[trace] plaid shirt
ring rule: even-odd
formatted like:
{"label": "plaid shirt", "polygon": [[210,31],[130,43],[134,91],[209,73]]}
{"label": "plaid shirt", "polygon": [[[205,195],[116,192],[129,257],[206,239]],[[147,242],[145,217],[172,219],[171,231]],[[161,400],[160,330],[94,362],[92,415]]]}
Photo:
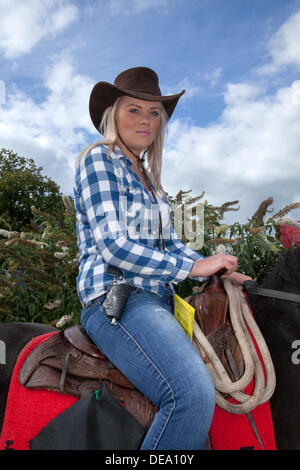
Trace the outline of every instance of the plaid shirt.
{"label": "plaid shirt", "polygon": [[[79,254],[79,274],[77,278],[77,289],[80,300],[83,306],[106,291],[106,285],[113,280],[115,276],[105,273],[109,264],[116,266],[122,270],[126,281],[137,287],[162,295],[167,284],[174,294],[175,290],[171,283],[178,283],[186,279],[192,269],[195,260],[205,257],[187,247],[178,237],[172,225],[170,205],[166,197],[162,197],[156,192],[167,206],[170,214],[170,223],[162,229],[165,242],[165,251],[160,251],[157,247],[159,220],[158,205],[153,196],[144,186],[131,168],[133,162],[117,147],[109,154],[107,146],[101,145],[92,150],[87,157],[79,162],[76,170],[74,191],[77,222],[76,226]],[[203,278],[194,277],[195,281]]]}

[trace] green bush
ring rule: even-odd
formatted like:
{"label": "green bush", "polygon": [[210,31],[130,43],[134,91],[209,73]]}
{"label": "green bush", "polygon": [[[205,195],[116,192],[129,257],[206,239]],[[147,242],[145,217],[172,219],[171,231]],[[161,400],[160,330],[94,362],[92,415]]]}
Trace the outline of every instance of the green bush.
{"label": "green bush", "polygon": [[[1,321],[9,322],[13,321],[38,322],[56,325],[60,318],[67,316],[67,326],[80,323],[81,306],[76,289],[76,279],[78,272],[78,254],[75,224],[75,214],[73,200],[63,195],[63,210],[55,215],[46,213],[32,206],[31,229],[23,232],[11,230],[11,225],[0,217],[0,309]],[[240,210],[235,206],[239,201],[226,202],[219,208],[204,202],[204,227],[200,228],[203,232],[205,242],[200,252],[208,257],[217,252],[231,253],[239,257],[239,271],[252,276],[254,280],[259,282],[272,268],[285,251],[280,242],[276,224],[278,216],[287,213],[287,208],[264,221],[268,206],[274,201],[270,198],[262,203],[255,214],[245,224],[235,223],[229,226],[222,222],[227,212]],[[176,198],[170,198],[170,202],[179,204],[183,210],[185,204],[191,207],[201,199],[203,195],[193,198],[188,198],[186,193],[180,191]],[[183,298],[190,294],[198,282],[187,279],[174,287],[176,291]],[[197,220],[193,220],[193,227],[197,230]],[[288,209],[295,208],[292,204]],[[189,243],[184,238],[183,243]],[[65,326],[62,320],[61,327]]]}
{"label": "green bush", "polygon": [[65,210],[63,214],[51,215],[32,207],[34,218],[31,222],[32,230],[27,232],[14,232],[0,229],[1,238],[0,243],[0,313],[3,321],[20,321],[56,324],[59,319],[65,315],[70,316],[72,323],[79,323],[81,307],[76,290],[76,278],[78,270],[77,258],[77,244],[75,226],[75,214],[72,201],[68,197],[63,197],[65,204]]}

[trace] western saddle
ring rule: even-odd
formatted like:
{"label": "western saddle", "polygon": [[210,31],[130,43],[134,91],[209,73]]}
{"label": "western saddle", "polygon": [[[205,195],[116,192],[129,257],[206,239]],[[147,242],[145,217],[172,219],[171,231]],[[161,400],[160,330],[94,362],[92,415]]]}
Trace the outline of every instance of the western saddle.
{"label": "western saddle", "polygon": [[[149,428],[158,410],[154,404],[137,390],[128,380],[99,350],[81,326],[78,325],[59,332],[37,346],[26,359],[19,373],[19,380],[21,384],[29,388],[38,389],[44,388],[74,395],[80,397],[91,391],[99,389],[99,379],[105,382],[112,396],[126,408],[145,430]],[[197,293],[198,288],[194,288],[194,294],[184,299],[195,308],[195,319],[220,358],[227,372],[233,380],[237,380],[236,373],[237,368],[240,376],[243,372],[243,359],[230,322],[228,301],[226,293],[219,275],[213,275],[205,286]],[[235,374],[232,370],[228,356],[228,349],[230,353],[230,358],[235,362]]]}

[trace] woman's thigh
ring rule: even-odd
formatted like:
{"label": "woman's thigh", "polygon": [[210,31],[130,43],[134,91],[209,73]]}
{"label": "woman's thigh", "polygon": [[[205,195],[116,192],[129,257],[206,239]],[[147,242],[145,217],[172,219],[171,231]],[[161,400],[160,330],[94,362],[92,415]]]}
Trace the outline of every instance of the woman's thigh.
{"label": "woman's thigh", "polygon": [[158,406],[171,395],[181,394],[197,385],[202,381],[210,386],[210,378],[206,368],[201,358],[184,331],[175,318],[166,299],[162,298],[155,294],[139,289],[131,294],[124,310],[120,321],[113,325],[106,316],[103,307],[99,304],[93,304],[84,314],[82,320],[83,326],[87,331],[104,355],[145,395]]}

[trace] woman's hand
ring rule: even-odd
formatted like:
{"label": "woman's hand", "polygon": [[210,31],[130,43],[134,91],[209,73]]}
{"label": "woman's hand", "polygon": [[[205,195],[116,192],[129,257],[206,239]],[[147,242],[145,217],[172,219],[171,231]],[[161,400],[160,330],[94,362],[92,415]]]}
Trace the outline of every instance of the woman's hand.
{"label": "woman's hand", "polygon": [[238,266],[238,261],[237,257],[230,255],[222,254],[218,254],[202,259],[196,260],[190,273],[188,277],[207,277],[212,275],[224,268],[226,269],[225,275],[229,275],[233,274],[236,270]]}
{"label": "woman's hand", "polygon": [[233,285],[241,289],[242,289],[243,283],[248,280],[252,280],[253,279],[249,276],[236,272],[234,272],[230,275],[225,275],[231,282]]}
{"label": "woman's hand", "polygon": [[241,289],[244,282],[248,280],[252,280],[252,278],[246,275],[236,272],[238,265],[238,261],[237,257],[230,255],[221,254],[217,254],[206,258],[195,261],[191,272],[188,277],[207,277],[212,275],[224,268],[227,269],[223,276],[230,280],[233,285]]}

